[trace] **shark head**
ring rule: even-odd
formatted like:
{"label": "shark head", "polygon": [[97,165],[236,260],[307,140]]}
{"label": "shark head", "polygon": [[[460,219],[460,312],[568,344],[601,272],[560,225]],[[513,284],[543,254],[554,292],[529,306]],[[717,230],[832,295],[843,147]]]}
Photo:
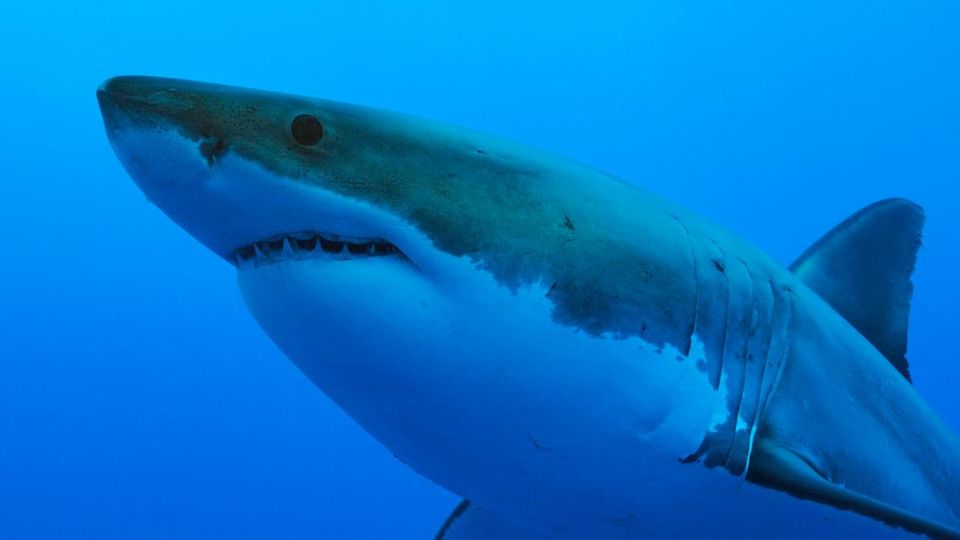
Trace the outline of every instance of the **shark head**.
{"label": "shark head", "polygon": [[506,166],[498,159],[491,159],[477,136],[387,112],[340,103],[184,81],[139,77],[121,77],[107,81],[97,92],[109,137],[120,159],[148,198],[181,226],[217,254],[235,264],[255,266],[302,256],[312,252],[348,256],[392,256],[408,264],[430,266],[430,249],[419,243],[427,230],[408,227],[411,217],[434,233],[451,230],[450,223],[467,224],[464,208],[456,208],[457,190],[486,190],[474,180]]}
{"label": "shark head", "polygon": [[[642,333],[656,345],[689,343],[689,315],[664,306],[659,296],[687,293],[685,283],[675,275],[676,251],[675,235],[684,228],[669,216],[680,211],[595,169],[529,147],[462,128],[382,110],[331,101],[196,82],[148,77],[119,77],[106,81],[97,92],[109,139],[125,168],[155,205],[215,253],[243,269],[265,267],[276,261],[341,260],[387,263],[432,277],[443,273],[452,259],[466,259],[509,289],[532,286],[548,288],[558,320],[591,333],[627,336]],[[637,277],[633,286],[613,280],[597,281],[596,267]],[[625,318],[623,309],[636,312]],[[615,301],[626,297],[636,302]]]}
{"label": "shark head", "polygon": [[[518,450],[515,465],[555,443],[592,453],[605,445],[585,446],[587,438],[565,439],[570,421],[600,428],[605,408],[590,395],[622,396],[628,418],[594,439],[635,436],[672,465],[698,448],[721,400],[693,332],[698,272],[691,264],[690,224],[681,220],[679,210],[605,174],[563,158],[474,131],[391,112],[337,102],[170,79],[125,77],[108,80],[97,92],[108,136],[121,162],[149,199],[175,222],[237,269],[242,296],[256,319],[275,343],[322,389],[391,450],[423,474],[457,492],[478,497],[512,497],[511,467],[492,467],[487,434]],[[621,482],[617,462],[599,454],[587,459],[610,464],[605,473]],[[545,466],[536,473],[549,480],[557,473]],[[570,409],[558,415],[557,402]]]}

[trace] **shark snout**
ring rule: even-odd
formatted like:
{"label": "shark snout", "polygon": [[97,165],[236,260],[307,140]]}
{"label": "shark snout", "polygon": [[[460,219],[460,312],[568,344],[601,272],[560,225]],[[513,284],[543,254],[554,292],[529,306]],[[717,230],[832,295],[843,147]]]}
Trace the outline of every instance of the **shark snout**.
{"label": "shark snout", "polygon": [[141,91],[139,92],[135,81],[137,77],[114,77],[105,81],[98,87],[96,92],[101,111],[105,116],[108,114],[113,115],[124,110],[128,110],[139,102],[142,106],[147,104],[146,96]]}
{"label": "shark snout", "polygon": [[189,109],[189,93],[179,90],[168,80],[145,77],[117,77],[105,81],[96,91],[107,137],[119,160],[136,184],[152,203],[215,252],[226,258],[235,241],[225,233],[238,228],[237,224],[244,206],[228,198],[234,193],[212,185],[217,169],[212,163],[222,158],[226,151],[225,144],[214,137],[193,137],[186,134],[180,117]]}
{"label": "shark snout", "polygon": [[118,99],[122,99],[131,96],[130,77],[115,77],[105,80],[97,89],[97,98],[102,108],[114,105]]}
{"label": "shark snout", "polygon": [[[428,267],[435,249],[426,236],[380,201],[370,201],[335,190],[337,182],[377,184],[380,178],[392,179],[404,173],[393,173],[385,157],[367,150],[380,123],[397,130],[398,120],[392,114],[377,123],[369,110],[330,102],[173,79],[122,76],[106,80],[96,91],[108,138],[120,162],[151,203],[223,259],[236,263],[326,258],[382,264],[388,260],[414,261],[420,268]],[[377,151],[395,144],[397,135],[374,145]]]}
{"label": "shark snout", "polygon": [[124,95],[117,93],[116,85],[113,85],[114,79],[109,79],[98,87],[96,94],[102,117],[109,134],[113,130],[117,129],[124,118],[123,111],[121,104]]}
{"label": "shark snout", "polygon": [[115,129],[131,123],[146,127],[172,122],[177,115],[191,108],[190,100],[192,96],[179,87],[176,81],[161,78],[130,76],[122,76],[109,79],[102,83],[97,90],[97,97],[103,117],[108,129]]}

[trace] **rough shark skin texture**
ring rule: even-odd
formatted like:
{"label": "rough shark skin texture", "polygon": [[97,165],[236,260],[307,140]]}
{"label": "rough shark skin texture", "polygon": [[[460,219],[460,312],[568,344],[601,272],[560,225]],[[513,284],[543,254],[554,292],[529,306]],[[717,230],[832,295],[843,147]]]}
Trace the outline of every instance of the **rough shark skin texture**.
{"label": "rough shark skin texture", "polygon": [[[852,225],[828,237],[803,258],[803,272],[798,276],[721,228],[636,187],[574,162],[508,141],[439,123],[342,103],[168,79],[125,77],[107,81],[98,93],[109,137],[122,162],[153,203],[218,255],[237,263],[240,289],[255,318],[292,361],[367,430],[415,470],[468,499],[441,531],[442,538],[578,538],[741,537],[753,512],[762,511],[779,537],[910,536],[900,528],[944,538],[959,538],[958,441],[921,402],[914,390],[858,328],[884,336],[884,318],[855,311],[859,303],[828,291],[818,260],[842,268],[871,261],[869,248],[846,262],[831,239],[859,237]],[[312,231],[349,239],[378,239],[396,246],[403,255],[373,258],[295,256],[284,247],[272,261],[236,259],[238,252],[269,238]],[[908,305],[914,248],[890,269],[901,274],[894,305]],[[323,127],[304,140],[290,126],[305,115]],[[796,527],[794,509],[817,517],[824,530]],[[900,313],[893,331],[906,333],[906,318]],[[896,221],[875,219],[896,231]]]}

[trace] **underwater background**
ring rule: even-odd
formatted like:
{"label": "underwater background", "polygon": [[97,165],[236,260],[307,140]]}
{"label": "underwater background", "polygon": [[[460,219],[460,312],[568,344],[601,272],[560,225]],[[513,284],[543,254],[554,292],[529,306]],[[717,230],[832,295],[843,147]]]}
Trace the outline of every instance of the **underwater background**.
{"label": "underwater background", "polygon": [[927,208],[928,222],[917,274],[909,354],[916,387],[949,425],[960,430],[960,313],[960,4],[954,1],[658,2],[331,2],[68,2],[4,1],[0,9],[0,224],[4,236],[0,269],[0,539],[206,539],[431,538],[458,500],[397,462],[319,392],[273,346],[247,313],[234,283],[234,270],[165,218],[129,180],[105,140],[94,92],[107,76],[137,74],[187,78],[316,96],[394,109],[500,134],[578,159],[681,203],[732,229],[786,264],[847,215],[883,197],[907,196]]}

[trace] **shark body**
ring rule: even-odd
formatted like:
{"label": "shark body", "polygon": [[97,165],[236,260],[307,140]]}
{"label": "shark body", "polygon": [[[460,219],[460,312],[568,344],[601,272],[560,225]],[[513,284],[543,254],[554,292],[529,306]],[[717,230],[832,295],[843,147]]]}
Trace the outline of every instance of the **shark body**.
{"label": "shark body", "polygon": [[109,138],[121,162],[153,203],[211,250],[235,266],[241,293],[254,317],[280,349],[326,394],[412,469],[465,498],[436,535],[445,540],[660,538],[740,538],[752,533],[781,538],[913,537],[960,538],[960,443],[913,391],[905,358],[911,279],[923,222],[923,210],[906,200],[887,200],[862,211],[840,225],[787,269],[717,225],[602,172],[516,143],[435,122],[343,103],[169,79],[124,76],[104,83],[98,94]]}

